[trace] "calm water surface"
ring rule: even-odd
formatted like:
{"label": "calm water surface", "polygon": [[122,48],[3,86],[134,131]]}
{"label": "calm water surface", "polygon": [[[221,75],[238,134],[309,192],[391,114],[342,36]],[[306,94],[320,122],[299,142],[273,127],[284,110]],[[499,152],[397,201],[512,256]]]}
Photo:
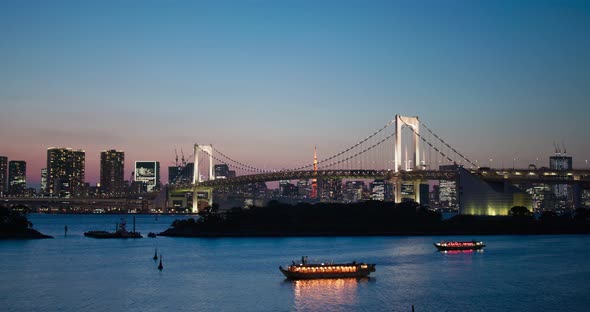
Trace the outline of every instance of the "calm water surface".
{"label": "calm water surface", "polygon": [[[132,240],[101,240],[83,237],[83,232],[89,230],[113,230],[120,217],[113,215],[30,215],[35,228],[56,239],[23,241],[13,240],[0,241],[0,305],[3,311],[337,311],[410,311],[413,304],[417,311],[590,311],[590,236],[578,235],[544,236],[481,236],[488,246],[483,252],[437,253],[432,243],[439,240],[462,239],[469,240],[473,237],[355,237],[303,238],[256,238],[214,239],[157,237]],[[371,279],[344,279],[286,282],[277,268],[307,254],[310,259],[348,262],[354,260],[376,263],[377,270]],[[163,231],[175,217],[136,216],[137,230],[144,234]],[[163,256],[164,271],[158,271],[153,256],[156,247]],[[128,227],[132,228],[132,216],[127,216]],[[68,236],[64,237],[64,225],[68,225]]]}

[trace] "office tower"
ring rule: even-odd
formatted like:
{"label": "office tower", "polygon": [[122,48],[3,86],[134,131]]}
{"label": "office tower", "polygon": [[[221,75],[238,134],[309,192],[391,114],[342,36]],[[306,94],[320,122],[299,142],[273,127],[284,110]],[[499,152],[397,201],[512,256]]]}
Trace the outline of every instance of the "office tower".
{"label": "office tower", "polygon": [[365,185],[364,181],[346,181],[344,185],[343,193],[344,201],[349,203],[352,202],[357,202],[363,199],[363,194],[365,191]]}
{"label": "office tower", "polygon": [[8,193],[12,196],[24,196],[26,189],[26,161],[10,161],[9,163],[8,176],[9,180]]}
{"label": "office tower", "polygon": [[457,208],[457,199],[456,182],[447,180],[440,180],[439,182],[438,195],[441,207],[453,208]]}
{"label": "office tower", "polygon": [[370,196],[371,200],[386,201],[391,201],[393,198],[393,185],[382,179],[377,179],[370,183],[370,191],[371,195]]}
{"label": "office tower", "polygon": [[84,189],[85,183],[85,152],[82,150],[73,150],[70,148],[56,148],[52,147],[47,149],[47,184],[46,193],[53,196],[68,197],[72,195],[77,196],[81,195]]}
{"label": "office tower", "polygon": [[[565,154],[565,152],[563,153],[557,148],[555,156],[550,156],[550,169],[555,170],[572,170],[572,157]],[[553,192],[557,198],[557,199],[561,199],[566,200],[570,197],[571,193],[571,187],[566,184],[560,184],[554,185],[552,187]]]}
{"label": "office tower", "polygon": [[100,176],[100,186],[103,192],[111,195],[116,194],[120,194],[124,192],[124,161],[125,157],[123,151],[112,150],[101,151]]}
{"label": "office tower", "polygon": [[145,183],[147,187],[147,192],[150,192],[159,190],[160,182],[160,166],[159,162],[155,161],[135,161],[135,176],[134,178],[135,182]]}
{"label": "office tower", "polygon": [[[317,184],[319,197],[321,200],[332,201],[341,199],[342,191],[342,180],[338,178],[332,179],[324,179],[318,180],[318,186]],[[312,187],[313,185],[313,179],[312,181]]]}
{"label": "office tower", "polygon": [[558,154],[550,157],[550,169],[557,170],[568,170],[572,169],[572,164],[573,158],[570,156],[566,156],[565,154],[561,155],[562,154]]}
{"label": "office tower", "polygon": [[4,156],[0,156],[0,197],[6,196],[7,195],[8,187],[8,177],[7,173],[8,167],[8,158]]}
{"label": "office tower", "polygon": [[383,180],[376,180],[370,183],[371,196],[371,200],[384,201],[385,197],[385,181]]}
{"label": "office tower", "polygon": [[[456,181],[452,180],[440,180],[439,182],[438,193],[439,203],[442,207],[449,208],[458,208],[457,185]],[[456,165],[443,165],[438,167],[440,171],[456,171],[460,168]]]}
{"label": "office tower", "polygon": [[309,198],[311,194],[311,185],[308,180],[299,180],[297,183],[297,196],[300,198]]}
{"label": "office tower", "polygon": [[46,191],[47,187],[47,168],[42,168],[41,171],[41,186],[40,193],[42,194],[48,192]]}
{"label": "office tower", "polygon": [[296,189],[294,184],[290,183],[290,180],[280,180],[279,183],[279,196],[286,197],[290,197],[296,195]]}
{"label": "office tower", "polygon": [[214,164],[214,169],[215,179],[225,179],[229,177],[229,166],[226,164],[216,164],[215,166]]}

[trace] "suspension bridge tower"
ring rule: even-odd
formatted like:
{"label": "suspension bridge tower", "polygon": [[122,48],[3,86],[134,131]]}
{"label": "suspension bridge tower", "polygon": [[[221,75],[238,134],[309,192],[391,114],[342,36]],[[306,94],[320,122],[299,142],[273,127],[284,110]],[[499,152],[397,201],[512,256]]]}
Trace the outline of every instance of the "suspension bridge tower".
{"label": "suspension bridge tower", "polygon": [[[420,160],[420,139],[419,130],[420,122],[417,116],[407,116],[395,115],[395,127],[396,125],[394,152],[394,171],[397,173],[401,171],[411,171],[423,169]],[[395,175],[392,181],[395,191],[395,202],[400,203],[405,198],[413,200],[418,203],[420,203],[420,194],[419,190],[420,184],[420,180],[412,181],[403,181],[399,175]],[[402,161],[402,127],[404,126],[409,127],[413,134],[413,145],[414,146],[412,167],[409,162],[407,158],[404,163]]]}
{"label": "suspension bridge tower", "polygon": [[[199,213],[199,202],[207,202],[208,207],[213,205],[213,188],[208,188],[200,187],[199,183],[204,181],[211,180],[215,179],[214,173],[213,150],[212,145],[202,145],[194,144],[194,161],[193,184],[193,204],[192,213]],[[208,157],[208,169],[205,176],[200,174],[199,160],[202,153],[206,154]]]}

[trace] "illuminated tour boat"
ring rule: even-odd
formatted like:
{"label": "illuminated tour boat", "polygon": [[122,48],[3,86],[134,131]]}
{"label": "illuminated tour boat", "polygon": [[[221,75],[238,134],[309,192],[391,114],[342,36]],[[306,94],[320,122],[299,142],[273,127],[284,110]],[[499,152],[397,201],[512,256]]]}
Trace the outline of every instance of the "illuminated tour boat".
{"label": "illuminated tour boat", "polygon": [[486,246],[483,241],[453,241],[449,242],[445,241],[440,241],[442,242],[434,243],[434,246],[440,251],[466,250],[479,250]]}
{"label": "illuminated tour boat", "polygon": [[285,269],[280,266],[279,269],[288,279],[298,280],[296,279],[311,279],[334,278],[353,278],[368,277],[371,272],[375,272],[375,264],[358,263],[354,261],[350,263],[337,264],[329,263],[308,263],[307,257],[302,257],[301,263],[297,264],[294,262]]}

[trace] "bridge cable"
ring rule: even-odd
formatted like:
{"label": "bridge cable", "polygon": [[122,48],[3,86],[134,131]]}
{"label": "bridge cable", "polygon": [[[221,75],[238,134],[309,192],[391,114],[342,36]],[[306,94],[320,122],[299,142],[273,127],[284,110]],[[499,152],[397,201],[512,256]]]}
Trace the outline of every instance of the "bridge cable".
{"label": "bridge cable", "polygon": [[447,143],[435,133],[428,127],[423,123],[420,123],[425,129],[433,135],[439,140],[443,143],[449,148],[463,159],[465,160],[477,168],[479,168],[477,165],[460,153]]}

